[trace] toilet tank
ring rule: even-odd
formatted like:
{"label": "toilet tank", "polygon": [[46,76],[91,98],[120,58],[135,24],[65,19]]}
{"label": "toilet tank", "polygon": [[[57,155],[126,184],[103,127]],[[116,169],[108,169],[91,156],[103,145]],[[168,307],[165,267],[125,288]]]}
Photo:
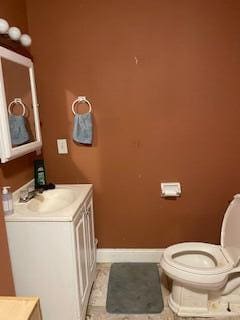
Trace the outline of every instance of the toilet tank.
{"label": "toilet tank", "polygon": [[240,194],[236,194],[227,209],[223,220],[221,232],[221,245],[226,256],[234,266],[238,265],[240,261]]}

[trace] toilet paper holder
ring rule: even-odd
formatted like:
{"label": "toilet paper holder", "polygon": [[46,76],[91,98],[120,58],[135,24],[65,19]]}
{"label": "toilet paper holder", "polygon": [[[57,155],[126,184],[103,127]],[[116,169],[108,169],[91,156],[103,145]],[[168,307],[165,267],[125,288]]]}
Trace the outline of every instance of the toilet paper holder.
{"label": "toilet paper holder", "polygon": [[181,194],[181,186],[179,182],[168,182],[164,183],[161,183],[161,197],[167,197],[165,198],[172,197],[179,197]]}

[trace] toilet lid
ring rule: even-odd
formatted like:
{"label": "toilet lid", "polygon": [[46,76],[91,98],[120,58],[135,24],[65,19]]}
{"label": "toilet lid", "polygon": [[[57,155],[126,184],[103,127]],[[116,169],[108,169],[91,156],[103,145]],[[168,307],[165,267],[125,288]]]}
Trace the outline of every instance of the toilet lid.
{"label": "toilet lid", "polygon": [[223,249],[224,253],[232,262],[234,266],[238,265],[240,261],[240,194],[237,194],[232,201],[227,209],[223,220],[221,232],[221,245]]}

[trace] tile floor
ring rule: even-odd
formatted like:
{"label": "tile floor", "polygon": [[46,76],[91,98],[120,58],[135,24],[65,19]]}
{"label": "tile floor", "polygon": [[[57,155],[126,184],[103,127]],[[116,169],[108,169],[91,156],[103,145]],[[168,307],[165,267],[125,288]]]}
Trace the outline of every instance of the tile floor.
{"label": "tile floor", "polygon": [[[185,319],[190,320],[202,320],[205,318],[181,318],[173,314],[173,313],[169,308],[167,304],[167,298],[169,293],[168,289],[167,280],[163,273],[161,276],[161,280],[162,290],[164,302],[164,311],[160,314],[149,314],[137,315],[111,314],[107,313],[105,308],[106,302],[107,290],[109,273],[111,264],[97,264],[97,275],[95,283],[94,283],[89,302],[86,318],[86,320],[138,320],[181,320]],[[240,320],[240,317],[223,317],[219,319],[230,320]],[[211,320],[214,320],[218,318],[211,318]],[[161,275],[161,269],[160,272]]]}

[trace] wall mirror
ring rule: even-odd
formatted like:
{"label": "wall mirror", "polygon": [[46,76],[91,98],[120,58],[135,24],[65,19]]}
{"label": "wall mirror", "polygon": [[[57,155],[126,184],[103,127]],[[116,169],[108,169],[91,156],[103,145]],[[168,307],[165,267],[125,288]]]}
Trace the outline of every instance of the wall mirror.
{"label": "wall mirror", "polygon": [[40,150],[42,144],[39,119],[38,106],[36,91],[33,63],[31,59],[3,47],[0,47],[0,135],[0,155],[2,163],[31,152]]}

